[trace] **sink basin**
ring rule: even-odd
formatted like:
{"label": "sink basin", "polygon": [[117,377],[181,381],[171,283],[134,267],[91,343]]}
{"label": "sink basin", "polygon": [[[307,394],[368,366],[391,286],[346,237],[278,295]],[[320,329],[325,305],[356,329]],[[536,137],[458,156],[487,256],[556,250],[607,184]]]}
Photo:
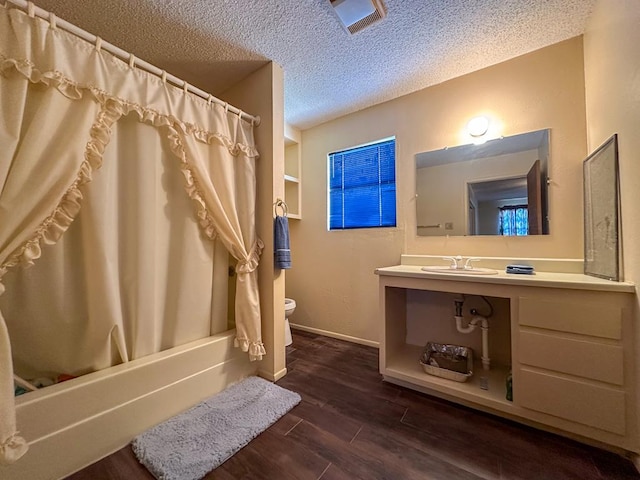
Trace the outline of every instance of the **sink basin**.
{"label": "sink basin", "polygon": [[423,271],[433,273],[454,274],[477,275],[490,275],[497,274],[499,271],[489,268],[475,267],[468,269],[456,269],[449,266],[425,266],[421,268]]}

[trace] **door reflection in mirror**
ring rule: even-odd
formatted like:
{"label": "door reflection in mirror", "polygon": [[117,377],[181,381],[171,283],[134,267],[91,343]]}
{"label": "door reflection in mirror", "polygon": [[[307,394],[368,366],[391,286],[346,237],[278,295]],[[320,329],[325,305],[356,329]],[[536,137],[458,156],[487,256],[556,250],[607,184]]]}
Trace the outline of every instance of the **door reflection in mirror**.
{"label": "door reflection in mirror", "polygon": [[[417,234],[422,236],[469,235],[536,235],[549,233],[548,218],[547,183],[549,159],[549,129],[492,140],[480,145],[466,145],[435,151],[416,154],[416,208]],[[517,216],[517,225],[510,223]]]}

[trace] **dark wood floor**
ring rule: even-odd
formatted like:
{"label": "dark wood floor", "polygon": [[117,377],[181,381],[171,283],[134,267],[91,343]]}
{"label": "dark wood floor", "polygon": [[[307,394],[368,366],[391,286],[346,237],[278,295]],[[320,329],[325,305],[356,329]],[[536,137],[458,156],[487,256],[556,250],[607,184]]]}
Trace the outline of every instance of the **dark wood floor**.
{"label": "dark wood floor", "polygon": [[[376,349],[294,330],[294,343],[287,351],[287,366],[289,373],[277,384],[299,393],[303,399],[300,404],[220,467],[207,475],[205,479],[283,479],[335,480],[354,479],[422,479],[470,480],[475,479],[560,480],[565,479],[602,480],[640,479],[632,464],[620,456],[424,395],[383,382],[378,372],[378,353]],[[74,480],[132,480],[153,478],[136,460],[130,448],[127,447],[68,478]]]}

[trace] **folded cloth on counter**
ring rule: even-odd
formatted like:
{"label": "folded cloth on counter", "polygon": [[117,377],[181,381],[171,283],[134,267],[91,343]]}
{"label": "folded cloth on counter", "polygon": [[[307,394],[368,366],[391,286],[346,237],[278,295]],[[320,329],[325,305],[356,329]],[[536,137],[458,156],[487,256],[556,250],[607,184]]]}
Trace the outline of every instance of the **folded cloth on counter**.
{"label": "folded cloth on counter", "polygon": [[288,217],[276,215],[274,222],[274,245],[275,267],[281,269],[291,269],[291,257],[289,237]]}
{"label": "folded cloth on counter", "polygon": [[507,265],[506,269],[506,273],[517,274],[527,274],[531,275],[535,274],[533,266],[525,265],[518,265],[510,264],[512,265]]}

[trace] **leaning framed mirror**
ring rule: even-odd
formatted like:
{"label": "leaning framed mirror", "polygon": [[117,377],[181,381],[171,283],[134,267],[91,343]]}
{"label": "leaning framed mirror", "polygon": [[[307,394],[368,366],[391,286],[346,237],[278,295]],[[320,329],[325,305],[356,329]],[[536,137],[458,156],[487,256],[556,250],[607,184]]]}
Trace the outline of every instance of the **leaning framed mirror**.
{"label": "leaning framed mirror", "polygon": [[585,274],[616,281],[620,278],[620,246],[619,235],[620,227],[619,176],[617,138],[615,134],[591,154],[583,163],[584,199],[584,231],[585,235],[584,270]]}

